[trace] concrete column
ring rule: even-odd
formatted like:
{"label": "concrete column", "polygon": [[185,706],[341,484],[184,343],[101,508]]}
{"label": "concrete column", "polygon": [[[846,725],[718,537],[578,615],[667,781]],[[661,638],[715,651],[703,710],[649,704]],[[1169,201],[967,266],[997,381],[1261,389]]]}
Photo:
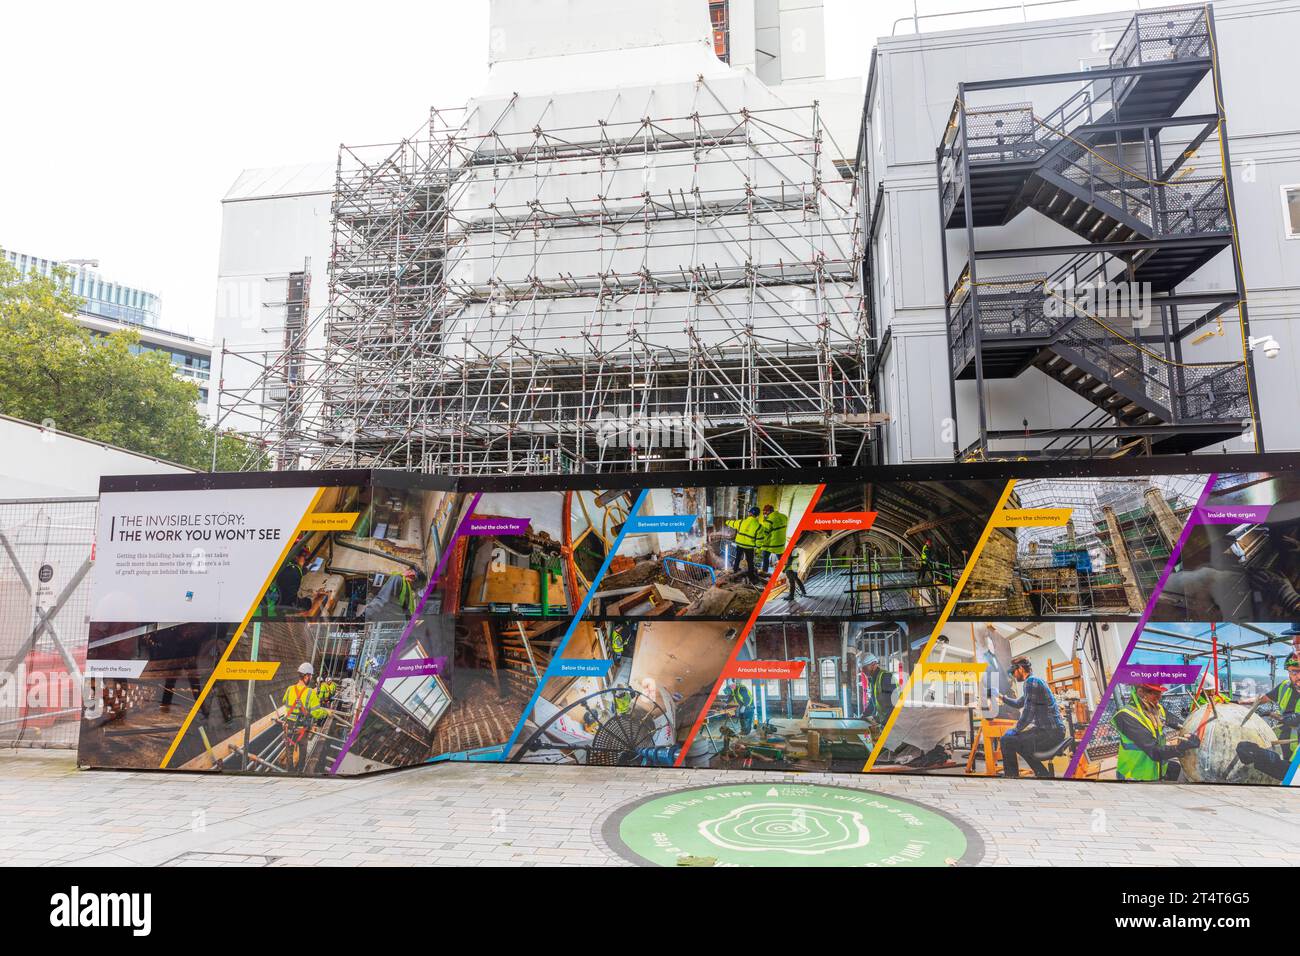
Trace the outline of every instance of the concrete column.
{"label": "concrete column", "polygon": [[1113,507],[1103,506],[1102,511],[1118,566],[1123,580],[1130,610],[1135,613],[1141,613],[1144,607],[1144,603],[1127,549],[1123,539]]}
{"label": "concrete column", "polygon": [[1145,495],[1148,505],[1155,516],[1161,535],[1172,552],[1181,534],[1181,523],[1170,507],[1162,492],[1158,488],[1152,487],[1145,490]]}

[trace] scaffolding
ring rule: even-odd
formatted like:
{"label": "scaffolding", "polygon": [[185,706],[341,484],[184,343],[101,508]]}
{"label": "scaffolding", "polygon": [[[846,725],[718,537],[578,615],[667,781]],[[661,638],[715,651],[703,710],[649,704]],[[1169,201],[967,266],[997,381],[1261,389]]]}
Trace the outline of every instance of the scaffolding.
{"label": "scaffolding", "polygon": [[334,197],[328,307],[290,336],[279,353],[223,351],[223,360],[258,363],[252,385],[218,393],[218,426],[254,436],[280,467],[396,467],[464,474],[838,465],[867,462],[874,427],[866,384],[871,339],[860,280],[862,246],[855,178],[826,134],[817,105],[725,108],[724,95],[701,76],[662,99],[680,104],[682,88],[691,89],[691,111],[658,119],[620,102],[582,123],[537,121],[573,117],[582,101],[557,97],[522,117],[519,94],[490,108],[474,103],[459,111],[434,110],[417,134],[394,145],[341,148]]}

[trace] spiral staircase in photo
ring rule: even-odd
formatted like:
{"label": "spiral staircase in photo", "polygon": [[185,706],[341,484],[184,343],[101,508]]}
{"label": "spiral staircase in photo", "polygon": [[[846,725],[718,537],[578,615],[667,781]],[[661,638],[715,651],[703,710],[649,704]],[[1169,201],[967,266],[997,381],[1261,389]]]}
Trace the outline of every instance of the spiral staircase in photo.
{"label": "spiral staircase in photo", "polygon": [[[1094,72],[962,85],[938,158],[942,227],[965,230],[971,255],[945,297],[952,379],[977,381],[980,409],[980,437],[961,452],[961,457],[1107,455],[1130,453],[1183,453],[1240,436],[1252,413],[1249,360],[1198,362],[1184,358],[1184,344],[1244,305],[1231,193],[1216,155],[1212,175],[1198,174],[1188,162],[1207,139],[1217,147],[1222,112],[1191,114],[1182,111],[1194,90],[1207,80],[1217,92],[1212,15],[1202,6],[1139,12],[1109,56],[1109,67]],[[998,430],[987,426],[985,380],[1015,378],[1033,368],[1087,400],[1093,408],[1069,428]],[[991,251],[976,246],[975,230],[1006,225],[1024,212],[1046,217],[1078,237],[1078,243]],[[967,101],[973,90],[1040,85],[1044,82],[1084,84],[1054,110],[1040,117],[1029,102],[976,108]],[[1179,292],[1179,287],[1222,252],[1232,256],[1237,287],[1222,291]],[[1049,272],[1014,269],[1016,259],[1061,263]],[[1160,144],[1162,133],[1178,146]]]}

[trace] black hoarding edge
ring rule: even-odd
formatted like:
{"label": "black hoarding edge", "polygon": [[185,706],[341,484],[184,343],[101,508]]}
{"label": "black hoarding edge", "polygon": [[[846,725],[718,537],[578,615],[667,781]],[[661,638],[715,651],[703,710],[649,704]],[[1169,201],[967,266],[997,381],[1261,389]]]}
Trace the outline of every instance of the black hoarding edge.
{"label": "black hoarding edge", "polygon": [[1240,472],[1282,473],[1300,470],[1300,453],[1231,454],[1052,461],[1004,461],[812,468],[560,474],[548,475],[452,476],[383,469],[332,469],[313,471],[242,472],[103,476],[99,492],[179,491],[375,484],[387,487],[416,488],[485,493],[633,489],[650,487],[737,486],[772,484],[840,484],[873,482],[1077,478]]}

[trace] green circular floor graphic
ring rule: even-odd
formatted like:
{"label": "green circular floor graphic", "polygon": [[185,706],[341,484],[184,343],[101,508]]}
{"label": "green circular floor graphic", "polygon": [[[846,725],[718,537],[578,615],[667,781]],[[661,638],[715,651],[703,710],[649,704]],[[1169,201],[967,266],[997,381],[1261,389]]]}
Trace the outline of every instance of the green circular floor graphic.
{"label": "green circular floor graphic", "polygon": [[633,862],[672,867],[686,861],[697,865],[742,866],[937,866],[975,862],[983,853],[980,837],[960,821],[917,803],[864,790],[829,786],[758,782],[678,790],[641,800],[615,812],[603,825],[602,834],[609,847]]}

